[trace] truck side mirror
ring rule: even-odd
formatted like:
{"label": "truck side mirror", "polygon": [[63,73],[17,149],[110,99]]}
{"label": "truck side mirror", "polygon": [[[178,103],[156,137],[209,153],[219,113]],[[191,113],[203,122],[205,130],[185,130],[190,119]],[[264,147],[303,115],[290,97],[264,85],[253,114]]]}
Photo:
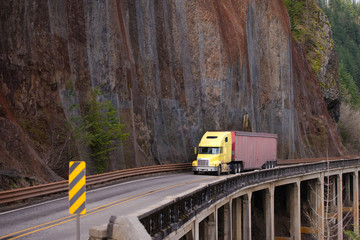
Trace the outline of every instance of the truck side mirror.
{"label": "truck side mirror", "polygon": [[197,147],[194,147],[194,153],[196,156],[197,152]]}

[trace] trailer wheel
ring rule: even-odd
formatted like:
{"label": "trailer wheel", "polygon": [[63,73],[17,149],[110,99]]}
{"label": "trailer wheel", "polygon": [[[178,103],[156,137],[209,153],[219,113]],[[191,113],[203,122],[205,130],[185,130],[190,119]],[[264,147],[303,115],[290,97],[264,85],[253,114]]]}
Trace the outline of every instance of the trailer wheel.
{"label": "trailer wheel", "polygon": [[232,174],[236,174],[237,172],[237,165],[235,164],[231,164],[230,166],[231,172]]}
{"label": "trailer wheel", "polygon": [[216,175],[219,176],[221,175],[221,165],[219,165],[217,170]]}
{"label": "trailer wheel", "polygon": [[268,161],[266,161],[263,166],[263,169],[268,169],[269,167]]}
{"label": "trailer wheel", "polygon": [[238,165],[237,172],[240,173],[242,172],[242,165],[240,162]]}
{"label": "trailer wheel", "polygon": [[241,167],[239,163],[237,163],[237,165],[236,163],[234,167],[235,169],[235,173],[240,173],[240,169]]}

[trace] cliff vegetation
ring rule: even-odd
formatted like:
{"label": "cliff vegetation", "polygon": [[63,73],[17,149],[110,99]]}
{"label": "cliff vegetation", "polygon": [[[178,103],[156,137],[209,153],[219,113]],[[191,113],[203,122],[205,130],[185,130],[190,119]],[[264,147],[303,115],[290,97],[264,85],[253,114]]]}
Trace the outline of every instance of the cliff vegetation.
{"label": "cliff vegetation", "polygon": [[[284,0],[284,2],[287,7],[291,21],[295,25],[292,29],[293,35],[296,41],[300,43],[305,49],[306,53],[306,57],[313,71],[318,82],[329,112],[333,119],[338,122],[340,115],[340,111],[341,99],[338,68],[338,58],[335,49],[331,25],[326,15],[314,0]],[[297,14],[291,14],[291,12],[295,12]]]}
{"label": "cliff vegetation", "polygon": [[359,93],[360,79],[360,3],[352,0],[318,0],[319,5],[327,15],[332,26],[334,43],[335,48],[339,61],[338,69],[341,86],[341,91],[343,103],[341,109],[341,115],[339,123],[339,129],[344,142],[349,150],[355,153],[359,154],[360,152],[359,144],[360,140],[359,136],[360,128],[360,119],[358,118],[360,113],[360,97]]}

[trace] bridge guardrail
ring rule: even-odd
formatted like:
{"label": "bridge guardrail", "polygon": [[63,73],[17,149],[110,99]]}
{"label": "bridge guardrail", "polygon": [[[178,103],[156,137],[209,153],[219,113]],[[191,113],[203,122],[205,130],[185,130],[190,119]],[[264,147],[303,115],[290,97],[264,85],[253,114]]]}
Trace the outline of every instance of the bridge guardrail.
{"label": "bridge guardrail", "polygon": [[264,182],[278,180],[282,178],[292,177],[306,173],[318,173],[329,169],[330,170],[338,169],[360,165],[360,159],[343,159],[343,160],[312,163],[298,165],[284,166],[272,169],[251,172],[238,175],[232,176],[222,181],[210,184],[193,192],[178,198],[158,208],[143,214],[138,217],[140,221],[153,239],[162,239],[167,236],[172,232],[178,229],[185,223],[197,214],[219,200],[237,190]]}
{"label": "bridge guardrail", "polygon": [[[191,169],[191,163],[179,163],[181,164],[157,165],[137,168],[127,169],[95,175],[91,175],[86,177],[86,187],[88,188],[96,185],[121,179],[136,176],[156,173],[165,172],[184,170]],[[7,204],[22,200],[43,196],[55,193],[59,193],[63,192],[68,191],[68,180],[65,180],[57,182],[51,183],[38,185],[30,187],[11,190],[5,191],[0,192],[0,204]]]}

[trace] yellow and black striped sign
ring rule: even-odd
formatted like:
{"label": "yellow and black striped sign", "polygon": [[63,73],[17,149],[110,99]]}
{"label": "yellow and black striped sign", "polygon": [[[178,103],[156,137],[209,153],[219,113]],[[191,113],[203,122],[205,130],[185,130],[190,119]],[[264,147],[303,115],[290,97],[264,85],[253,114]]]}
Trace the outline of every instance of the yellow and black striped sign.
{"label": "yellow and black striped sign", "polygon": [[86,165],[84,161],[71,161],[69,164],[69,210],[70,214],[85,214],[86,212],[86,199],[85,182],[86,184],[85,177],[85,171]]}

